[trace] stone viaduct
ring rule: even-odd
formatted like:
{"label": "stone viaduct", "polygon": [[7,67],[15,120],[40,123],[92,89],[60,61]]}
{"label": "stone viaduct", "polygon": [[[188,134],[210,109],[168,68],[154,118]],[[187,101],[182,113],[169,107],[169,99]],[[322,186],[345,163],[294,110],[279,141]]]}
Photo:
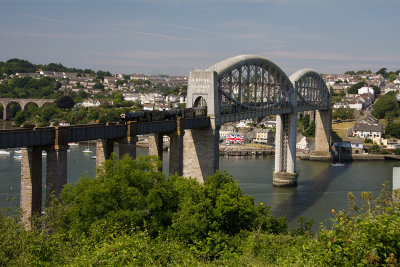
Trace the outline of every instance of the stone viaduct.
{"label": "stone viaduct", "polygon": [[19,104],[22,110],[26,110],[29,104],[34,104],[40,107],[44,106],[46,104],[52,103],[56,100],[54,99],[31,99],[13,98],[0,98],[0,104],[2,105],[3,111],[3,120],[8,120],[9,118],[8,106],[12,103],[16,103]]}

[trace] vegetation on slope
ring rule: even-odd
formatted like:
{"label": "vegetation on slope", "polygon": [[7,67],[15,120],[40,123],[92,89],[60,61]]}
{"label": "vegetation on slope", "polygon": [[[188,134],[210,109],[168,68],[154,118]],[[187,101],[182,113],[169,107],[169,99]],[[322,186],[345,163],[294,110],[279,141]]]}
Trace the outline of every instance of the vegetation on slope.
{"label": "vegetation on slope", "polygon": [[400,251],[400,220],[399,203],[391,201],[391,194],[386,186],[379,198],[373,201],[370,193],[363,193],[361,207],[357,206],[353,195],[349,193],[349,212],[333,211],[332,226],[322,228],[314,237],[310,231],[310,223],[300,220],[298,228],[288,232],[286,219],[271,216],[269,208],[242,193],[236,182],[226,172],[219,172],[209,177],[203,185],[194,180],[176,176],[166,177],[158,170],[160,163],[156,158],[147,156],[133,160],[127,156],[120,160],[112,158],[99,169],[97,177],[84,177],[75,186],[69,185],[63,190],[60,201],[54,201],[42,219],[33,220],[33,230],[25,231],[19,223],[19,216],[0,216],[0,265],[137,265],[141,266],[156,265],[208,265],[217,266],[270,265],[274,266],[379,265],[395,265],[399,263]]}

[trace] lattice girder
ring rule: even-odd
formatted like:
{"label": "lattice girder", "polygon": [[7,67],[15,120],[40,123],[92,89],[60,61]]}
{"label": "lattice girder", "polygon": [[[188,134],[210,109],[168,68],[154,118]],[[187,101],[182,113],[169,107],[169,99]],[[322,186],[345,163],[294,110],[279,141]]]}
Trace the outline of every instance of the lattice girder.
{"label": "lattice girder", "polygon": [[293,86],[286,74],[274,63],[263,57],[252,55],[243,55],[226,59],[216,64],[208,69],[217,73],[217,78],[220,108],[221,115],[225,114],[242,112],[259,110],[276,109],[280,109],[292,106],[291,99],[291,94],[294,94]]}
{"label": "lattice girder", "polygon": [[296,93],[297,103],[297,107],[299,111],[308,110],[322,109],[326,109],[330,108],[330,98],[329,91],[324,81],[320,75],[315,71],[311,69],[303,69],[296,72],[289,77],[294,87]]}

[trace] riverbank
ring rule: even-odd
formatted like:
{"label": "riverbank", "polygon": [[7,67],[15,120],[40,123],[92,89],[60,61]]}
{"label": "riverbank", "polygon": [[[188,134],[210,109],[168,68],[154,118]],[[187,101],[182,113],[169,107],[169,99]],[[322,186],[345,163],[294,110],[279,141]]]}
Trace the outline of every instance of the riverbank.
{"label": "riverbank", "polygon": [[219,148],[219,152],[220,156],[244,156],[242,157],[255,156],[273,155],[275,154],[274,147],[272,146],[264,145],[248,144],[246,145],[220,145]]}

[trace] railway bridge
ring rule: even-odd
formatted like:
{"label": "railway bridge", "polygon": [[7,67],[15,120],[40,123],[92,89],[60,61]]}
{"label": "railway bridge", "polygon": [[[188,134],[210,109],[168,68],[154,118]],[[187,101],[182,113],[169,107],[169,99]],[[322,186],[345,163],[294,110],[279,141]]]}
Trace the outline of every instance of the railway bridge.
{"label": "railway bridge", "polygon": [[127,154],[134,158],[136,154],[136,145],[137,135],[150,133],[149,154],[162,156],[162,137],[167,134],[170,138],[170,173],[196,178],[200,183],[219,168],[219,129],[222,124],[252,118],[261,118],[271,115],[276,115],[275,169],[273,175],[273,185],[278,186],[293,186],[297,185],[296,155],[297,117],[300,112],[315,111],[316,135],[316,146],[310,158],[316,160],[326,160],[331,158],[330,145],[331,112],[329,91],[318,72],[308,69],[299,70],[289,77],[276,65],[266,58],[254,55],[241,55],[224,60],[205,70],[190,71],[187,98],[187,108],[206,106],[207,117],[189,118],[178,117],[171,120],[142,122],[138,121],[130,121],[125,124],[99,124],[12,130],[0,130],[0,148],[23,147],[21,167],[21,207],[24,212],[23,218],[25,225],[29,227],[29,219],[32,214],[41,212],[42,205],[42,150],[47,150],[46,185],[46,200],[53,194],[57,197],[67,180],[67,156],[68,142],[97,140],[97,152],[96,165],[100,164],[112,154],[114,142],[119,142],[119,156]]}

